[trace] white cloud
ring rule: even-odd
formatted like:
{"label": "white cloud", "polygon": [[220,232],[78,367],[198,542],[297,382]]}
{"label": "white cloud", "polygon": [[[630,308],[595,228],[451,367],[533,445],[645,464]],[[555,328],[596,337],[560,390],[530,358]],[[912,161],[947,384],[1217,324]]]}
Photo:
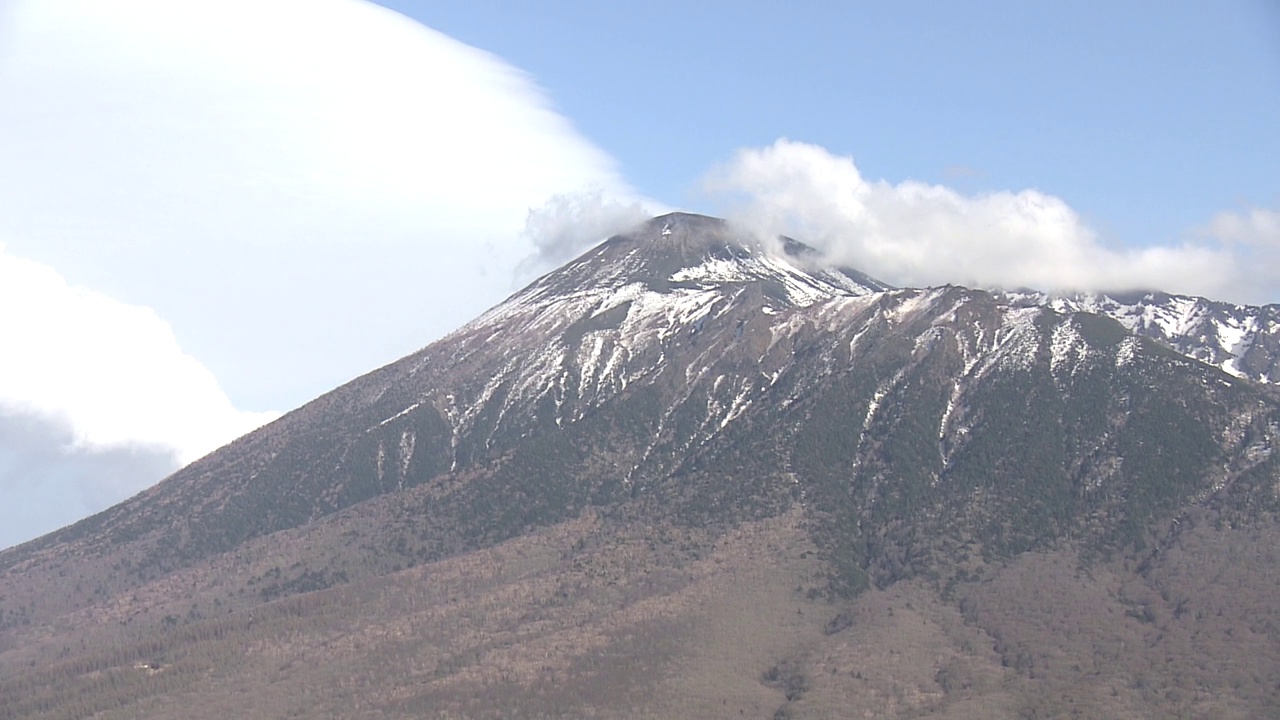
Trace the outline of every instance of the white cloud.
{"label": "white cloud", "polygon": [[[1030,287],[1054,291],[1089,290],[1158,289],[1254,302],[1274,301],[1276,272],[1252,273],[1228,244],[1214,241],[1122,249],[1104,247],[1078,214],[1061,199],[1036,190],[965,196],[947,187],[910,181],[895,184],[864,179],[851,158],[834,156],[819,146],[781,140],[766,148],[741,150],[731,162],[709,174],[704,185],[713,195],[729,199],[731,218],[767,236],[786,233],[819,247],[836,260],[897,285],[960,284],[979,287]],[[1261,210],[1247,217],[1221,216],[1212,224],[1219,240],[1275,237],[1276,214]]]}
{"label": "white cloud", "polygon": [[[368,2],[341,0],[0,0],[0,244],[0,338],[0,507],[53,502],[58,496],[85,512],[115,501],[267,417],[241,409],[285,409],[426,344],[510,293],[521,261],[539,250],[523,229],[530,211],[556,196],[596,187],[603,203],[627,204],[632,193],[609,159],[560,116],[530,77],[499,59]],[[67,517],[30,507],[48,531]]]}
{"label": "white cloud", "polygon": [[28,539],[129,497],[185,464],[275,417],[274,413],[239,412],[221,390],[211,372],[180,348],[170,327],[151,310],[122,303],[99,293],[69,285],[53,268],[8,254],[0,245],[0,333],[5,351],[0,354],[0,548]]}
{"label": "white cloud", "polygon": [[183,347],[206,363],[236,402],[256,408],[288,407],[425,344],[468,320],[512,291],[518,264],[535,250],[521,233],[528,212],[557,195],[596,186],[606,197],[627,198],[631,193],[609,157],[576,132],[525,72],[371,3],[342,0],[20,0],[9,4],[8,36],[0,58],[0,237],[16,254],[50,264],[71,281],[155,310],[171,324]]}
{"label": "white cloud", "polygon": [[1280,212],[1263,208],[1254,208],[1244,213],[1222,212],[1215,216],[1202,231],[1204,235],[1223,242],[1275,249],[1280,249]]}
{"label": "white cloud", "polygon": [[71,432],[72,450],[101,451],[140,446],[173,453],[179,462],[187,463],[273,418],[274,414],[241,412],[234,408],[210,372],[180,348],[169,326],[149,309],[124,304],[98,293],[68,285],[52,268],[9,255],[0,246],[0,334],[7,351],[0,354],[0,411],[38,416],[65,423]]}
{"label": "white cloud", "polygon": [[1227,295],[1245,302],[1262,303],[1280,302],[1280,211],[1263,208],[1254,208],[1241,212],[1221,212],[1205,226],[1199,229],[1200,236],[1231,253],[1238,270],[1231,279],[1234,289]]}
{"label": "white cloud", "polygon": [[613,235],[630,229],[656,214],[663,212],[648,209],[639,201],[626,202],[606,197],[601,189],[596,189],[556,195],[543,205],[528,212],[523,234],[536,250],[524,263],[525,269],[542,271],[561,265],[597,243]]}

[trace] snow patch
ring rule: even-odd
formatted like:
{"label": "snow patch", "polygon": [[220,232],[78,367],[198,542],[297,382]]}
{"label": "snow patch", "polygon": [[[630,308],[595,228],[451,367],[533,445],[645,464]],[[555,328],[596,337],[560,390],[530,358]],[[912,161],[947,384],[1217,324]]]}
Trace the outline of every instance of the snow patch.
{"label": "snow patch", "polygon": [[1138,345],[1138,339],[1132,336],[1124,339],[1120,344],[1116,352],[1115,363],[1117,368],[1125,367],[1133,363]]}
{"label": "snow patch", "polygon": [[403,479],[407,477],[416,442],[416,434],[410,429],[405,429],[401,435],[399,446],[400,456],[400,478]]}
{"label": "snow patch", "polygon": [[986,357],[986,361],[976,370],[975,377],[982,377],[996,367],[1023,371],[1031,369],[1035,364],[1035,359],[1040,349],[1041,335],[1035,323],[1045,310],[1039,307],[1009,308],[1005,313],[1000,327],[996,331],[992,343],[992,348]]}
{"label": "snow patch", "polygon": [[938,436],[939,441],[944,439],[951,417],[957,405],[962,392],[961,383],[958,381],[953,384],[952,391],[948,399],[946,407],[939,423]]}
{"label": "snow patch", "polygon": [[860,285],[839,273],[825,272],[813,273],[800,268],[780,257],[755,253],[750,253],[731,258],[719,257],[706,257],[700,264],[679,270],[670,276],[670,282],[694,285],[706,289],[732,284],[760,281],[771,281],[779,284],[786,295],[787,302],[796,307],[807,307],[822,300],[843,296],[868,294],[876,291]]}
{"label": "snow patch", "polygon": [[[875,392],[868,405],[867,411],[862,428],[863,434],[869,429],[879,408],[881,403],[888,393],[894,389],[901,381],[907,369],[903,368],[896,373],[890,381]],[[861,437],[859,441],[859,447],[861,444]]]}
{"label": "snow patch", "polygon": [[729,409],[720,424],[719,429],[722,430],[731,422],[737,418],[750,406],[751,402],[748,397],[751,391],[751,386],[744,382],[742,387],[735,397]]}
{"label": "snow patch", "polygon": [[928,310],[936,300],[938,296],[937,290],[925,291],[908,290],[889,293],[894,299],[902,298],[898,304],[885,312],[886,319],[895,324],[899,324],[921,312]]}
{"label": "snow patch", "polygon": [[379,422],[375,427],[381,427],[401,417],[406,415],[419,407],[423,403],[419,402],[416,402],[406,408],[387,418]]}
{"label": "snow patch", "polygon": [[1089,357],[1090,348],[1082,337],[1074,320],[1066,319],[1053,328],[1050,343],[1050,372],[1058,380],[1064,374],[1074,376],[1082,367]]}

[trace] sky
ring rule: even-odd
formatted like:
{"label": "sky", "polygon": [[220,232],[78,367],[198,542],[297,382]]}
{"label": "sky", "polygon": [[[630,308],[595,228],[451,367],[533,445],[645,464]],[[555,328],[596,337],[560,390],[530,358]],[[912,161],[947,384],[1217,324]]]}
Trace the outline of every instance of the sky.
{"label": "sky", "polygon": [[791,234],[888,283],[1032,287],[1058,291],[1156,288],[1248,303],[1280,302],[1280,4],[1272,0],[1205,2],[599,3],[438,2],[330,0],[0,0],[0,548],[35,537],[127,497],[221,444],[360,374],[426,345],[599,240],[654,213],[682,209],[730,217],[752,232]]}

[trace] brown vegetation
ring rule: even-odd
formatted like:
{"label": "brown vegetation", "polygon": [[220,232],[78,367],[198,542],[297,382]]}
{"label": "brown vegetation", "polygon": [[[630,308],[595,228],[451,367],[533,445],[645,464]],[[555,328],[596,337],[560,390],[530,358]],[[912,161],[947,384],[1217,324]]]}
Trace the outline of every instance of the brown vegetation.
{"label": "brown vegetation", "polygon": [[270,538],[240,554],[240,572],[228,576],[224,558],[141,588],[135,595],[41,622],[9,624],[0,637],[0,718],[447,717],[741,718],[904,717],[1127,717],[1245,718],[1276,714],[1280,673],[1280,625],[1274,591],[1280,584],[1276,525],[1215,529],[1208,522],[1190,529],[1146,562],[1084,564],[1071,549],[1025,554],[1004,565],[987,565],[946,593],[922,578],[865,593],[853,601],[829,599],[824,590],[828,572],[803,529],[803,509],[779,517],[717,532],[619,523],[592,513],[484,551],[270,600],[253,590],[305,547],[297,538]]}

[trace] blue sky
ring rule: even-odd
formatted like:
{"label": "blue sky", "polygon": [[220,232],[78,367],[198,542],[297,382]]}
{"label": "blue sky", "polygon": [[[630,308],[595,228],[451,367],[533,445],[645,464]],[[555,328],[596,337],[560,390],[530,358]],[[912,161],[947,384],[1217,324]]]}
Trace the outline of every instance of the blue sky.
{"label": "blue sky", "polygon": [[792,234],[841,262],[897,285],[959,284],[1095,291],[1152,287],[1253,304],[1280,301],[1280,10],[1273,0],[1216,2],[545,3],[282,0],[0,0],[0,387],[0,547],[45,533],[145,488],[176,468],[328,390],[440,338],[557,264],[649,214],[676,208],[729,216],[748,232]]}
{"label": "blue sky", "polygon": [[698,185],[702,173],[740,148],[765,145],[781,137],[817,144],[838,155],[851,155],[867,177],[940,183],[968,192],[1036,188],[1060,197],[1081,213],[1108,243],[1147,244],[1177,239],[1223,210],[1280,204],[1280,4],[1265,0],[1226,2],[995,2],[795,3],[763,2],[527,3],[484,0],[460,4],[397,0],[381,3],[467,43],[489,50],[531,73],[567,117],[618,160],[623,175],[643,193],[673,204],[703,207]]}

